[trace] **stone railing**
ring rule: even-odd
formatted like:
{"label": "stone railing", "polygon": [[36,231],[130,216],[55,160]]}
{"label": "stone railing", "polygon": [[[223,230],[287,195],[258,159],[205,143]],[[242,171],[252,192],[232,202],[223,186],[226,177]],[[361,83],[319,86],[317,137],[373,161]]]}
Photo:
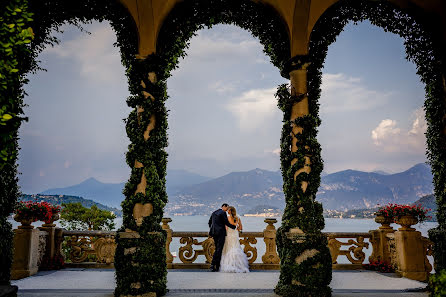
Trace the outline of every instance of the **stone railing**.
{"label": "stone railing", "polygon": [[[67,267],[107,267],[112,266],[115,248],[114,237],[116,233],[111,231],[64,231],[60,234],[64,237],[63,249],[67,251],[65,255]],[[162,227],[167,232],[166,251],[166,261],[168,268],[175,269],[181,268],[186,269],[204,269],[209,267],[215,248],[213,239],[208,236],[208,232],[177,232],[170,229],[171,218],[164,218]],[[247,256],[251,269],[279,269],[280,260],[277,251],[275,239],[276,235],[276,230],[274,226],[276,219],[265,219],[267,225],[263,232],[240,232],[240,243]],[[370,233],[334,233],[326,233],[331,254],[334,269],[361,269],[363,264],[366,260],[366,255],[363,250],[369,248],[369,243],[364,241],[371,238]],[[172,253],[171,248],[173,239],[178,239],[179,247]],[[346,264],[339,264],[338,259],[344,255]],[[199,256],[204,256],[201,262]],[[263,246],[259,245],[263,240]],[[262,250],[261,255],[258,250]],[[178,259],[174,261],[177,255]]]}
{"label": "stone railing", "polygon": [[63,230],[61,235],[65,240],[61,240],[62,250],[66,251],[65,257],[67,266],[72,267],[113,267],[114,257],[116,246],[114,237],[115,239],[116,232],[112,231],[69,231]]}
{"label": "stone railing", "polygon": [[[332,259],[333,269],[362,269],[365,261],[383,261],[392,264],[400,275],[413,279],[426,280],[432,268],[427,257],[432,253],[431,249],[432,243],[419,232],[414,229],[401,228],[397,231],[387,225],[371,231],[362,233],[352,232],[336,232],[324,233],[327,237]],[[15,230],[15,244],[16,252],[14,256],[13,275],[17,278],[25,277],[36,273],[41,257],[51,260],[63,256],[66,267],[112,268],[116,246],[115,240],[116,232],[112,231],[69,231],[54,227],[39,227],[40,230],[32,229],[21,229]],[[207,232],[177,232],[172,230],[169,225],[172,220],[165,217],[162,221],[162,228],[167,232],[166,251],[166,263],[169,269],[185,268],[190,269],[204,269],[209,267],[215,248],[213,239],[209,237]],[[247,256],[251,269],[272,270],[279,269],[280,260],[276,249],[276,219],[269,218],[264,220],[267,225],[263,232],[240,232],[240,243]],[[46,250],[38,252],[39,248]]]}

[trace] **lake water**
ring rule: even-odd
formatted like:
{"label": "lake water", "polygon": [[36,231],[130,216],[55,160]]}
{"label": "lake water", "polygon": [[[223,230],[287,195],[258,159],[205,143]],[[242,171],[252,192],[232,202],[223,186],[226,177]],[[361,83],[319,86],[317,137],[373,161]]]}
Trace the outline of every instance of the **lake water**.
{"label": "lake water", "polygon": [[[327,218],[325,220],[326,228],[322,231],[329,232],[367,232],[378,228],[380,226],[372,219],[349,219]],[[172,221],[169,225],[173,231],[193,231],[195,232],[208,231],[208,224],[209,216],[172,216]],[[265,229],[266,225],[263,217],[241,217],[245,232],[261,232]],[[422,235],[427,237],[428,230],[437,226],[437,222],[427,222],[413,226],[422,233]],[[170,248],[175,257],[173,262],[178,263],[181,261],[177,258],[179,247],[183,245],[179,243],[180,238],[173,238]],[[263,239],[259,238],[256,246],[258,251],[257,262],[261,262],[261,257],[265,252],[265,246]],[[345,256],[338,257],[338,263],[349,263]],[[115,218],[116,228],[119,228],[122,224],[122,218]],[[371,245],[368,249],[364,249],[366,256],[366,262],[371,253]],[[205,262],[204,256],[199,256],[195,262]],[[16,221],[10,220],[15,229],[19,225]],[[280,225],[281,219],[277,218],[278,222],[274,225],[277,229]],[[42,222],[36,222],[32,225],[40,226]],[[342,239],[341,242],[346,242],[348,239]],[[398,225],[393,224],[392,227],[397,228]],[[205,238],[198,238],[199,242]],[[432,264],[433,258],[429,257]],[[200,247],[194,246],[200,249]]]}

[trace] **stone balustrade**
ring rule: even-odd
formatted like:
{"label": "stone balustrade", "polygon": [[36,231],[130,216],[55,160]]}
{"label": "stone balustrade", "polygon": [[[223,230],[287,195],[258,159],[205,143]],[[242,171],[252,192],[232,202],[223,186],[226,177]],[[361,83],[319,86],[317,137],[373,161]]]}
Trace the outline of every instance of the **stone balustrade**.
{"label": "stone balustrade", "polygon": [[[324,233],[328,240],[328,245],[332,258],[333,269],[351,270],[362,269],[365,263],[375,261],[383,261],[392,264],[400,275],[413,279],[426,280],[432,268],[427,257],[431,252],[432,243],[418,231],[401,229],[397,231],[390,227],[381,228],[367,232],[334,232]],[[70,231],[53,227],[41,228],[40,234],[45,236],[46,240],[41,239],[40,243],[33,237],[39,231],[26,230],[30,236],[23,236],[23,229],[17,229],[15,242],[16,246],[29,247],[36,245],[33,250],[45,248],[40,254],[50,258],[62,255],[65,260],[65,267],[100,268],[112,268],[116,246],[115,240],[116,231]],[[208,232],[183,232],[173,231],[168,224],[173,220],[165,217],[162,221],[162,227],[166,232],[167,236],[166,247],[166,264],[169,269],[205,269],[209,267],[215,248],[213,239],[208,236]],[[280,261],[276,246],[276,219],[268,218],[264,220],[267,225],[263,232],[240,232],[240,243],[248,259],[251,270],[275,270],[280,268]],[[17,264],[22,263],[17,257],[25,258],[21,253],[16,253],[14,260]],[[37,261],[34,256],[32,266],[35,267]],[[367,259],[365,250],[372,255]],[[27,241],[31,244],[25,244],[21,241]]]}

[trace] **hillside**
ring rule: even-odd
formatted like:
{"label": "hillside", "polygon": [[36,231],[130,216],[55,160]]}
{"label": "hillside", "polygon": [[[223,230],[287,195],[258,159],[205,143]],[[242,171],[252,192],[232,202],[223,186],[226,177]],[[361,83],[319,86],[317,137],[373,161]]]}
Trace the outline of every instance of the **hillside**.
{"label": "hillside", "polygon": [[[103,183],[94,178],[89,178],[79,184],[63,188],[56,188],[45,190],[40,194],[47,195],[67,195],[84,197],[86,199],[90,199],[102,204],[118,208],[125,197],[122,193],[125,183]],[[166,185],[168,194],[175,194],[180,188],[209,180],[210,178],[186,171],[187,170],[169,170],[167,173],[167,181]]]}
{"label": "hillside", "polygon": [[89,208],[94,205],[95,205],[100,209],[114,212],[118,216],[122,216],[122,211],[119,209],[107,206],[88,199],[85,199],[81,197],[64,195],[46,195],[39,194],[35,195],[24,195],[20,197],[19,201],[29,201],[46,202],[50,203],[54,205],[60,205],[63,203],[75,203],[80,202],[82,206]]}

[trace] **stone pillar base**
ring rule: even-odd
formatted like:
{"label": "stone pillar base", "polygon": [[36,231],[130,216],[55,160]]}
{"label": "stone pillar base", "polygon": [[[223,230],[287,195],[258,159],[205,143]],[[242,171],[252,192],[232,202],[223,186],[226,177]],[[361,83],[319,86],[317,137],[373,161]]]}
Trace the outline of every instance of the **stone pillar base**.
{"label": "stone pillar base", "polygon": [[37,273],[38,269],[37,263],[39,255],[39,229],[14,229],[14,253],[12,266],[11,273],[11,279],[19,279],[33,275]]}
{"label": "stone pillar base", "polygon": [[37,273],[38,272],[38,268],[36,267],[28,270],[11,270],[11,280],[17,280],[31,276]]}
{"label": "stone pillar base", "polygon": [[17,296],[18,287],[16,286],[6,285],[8,286],[0,286],[0,297],[13,297]]}
{"label": "stone pillar base", "polygon": [[410,279],[424,282],[428,280],[430,273],[429,273],[425,271],[417,272],[409,271],[411,272],[398,271],[397,269],[396,273],[401,276]]}
{"label": "stone pillar base", "polygon": [[427,281],[432,268],[427,259],[427,239],[422,237],[421,232],[408,230],[409,231],[404,230],[402,231],[397,231],[394,233],[396,252],[397,273],[404,277],[415,280],[422,281]]}

